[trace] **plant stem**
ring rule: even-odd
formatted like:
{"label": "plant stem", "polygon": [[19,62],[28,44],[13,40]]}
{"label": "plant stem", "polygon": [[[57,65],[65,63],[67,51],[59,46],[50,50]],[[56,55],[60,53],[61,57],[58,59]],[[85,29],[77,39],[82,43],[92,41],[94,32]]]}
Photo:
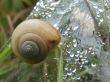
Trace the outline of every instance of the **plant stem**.
{"label": "plant stem", "polygon": [[47,82],[48,78],[47,80],[48,76],[48,71],[47,67],[48,69],[47,65],[48,67],[47,63],[44,63],[43,66],[43,75],[44,79],[43,77],[43,82]]}
{"label": "plant stem", "polygon": [[63,82],[63,55],[61,54],[63,54],[61,49],[59,49],[60,55],[59,53],[60,57],[59,55],[58,66],[58,73],[57,82]]}

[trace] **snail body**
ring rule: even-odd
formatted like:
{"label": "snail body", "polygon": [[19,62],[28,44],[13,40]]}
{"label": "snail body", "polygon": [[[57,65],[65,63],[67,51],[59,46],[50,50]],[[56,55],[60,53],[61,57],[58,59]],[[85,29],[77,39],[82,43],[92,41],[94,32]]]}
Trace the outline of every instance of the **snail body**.
{"label": "snail body", "polygon": [[32,64],[38,63],[44,60],[47,56],[50,50],[51,50],[57,46],[59,44],[60,40],[60,35],[59,33],[53,26],[46,22],[42,21],[38,19],[28,19],[30,20],[26,20],[17,26],[12,35],[12,41],[11,39],[12,49],[15,55],[19,57],[26,62]]}

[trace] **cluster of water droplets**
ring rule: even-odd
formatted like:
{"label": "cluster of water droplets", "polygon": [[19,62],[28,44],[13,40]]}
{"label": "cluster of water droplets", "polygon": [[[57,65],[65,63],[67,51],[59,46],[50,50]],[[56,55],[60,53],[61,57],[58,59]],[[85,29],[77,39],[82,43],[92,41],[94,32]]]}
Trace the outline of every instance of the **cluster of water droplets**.
{"label": "cluster of water droplets", "polygon": [[[63,57],[64,55],[64,73],[63,77],[65,81],[70,82],[74,82],[72,81],[78,82],[82,82],[87,81],[91,78],[95,76],[97,76],[97,71],[100,71],[97,68],[99,62],[97,60],[97,56],[100,56],[101,46],[102,48],[102,42],[101,42],[99,37],[93,33],[94,31],[94,26],[92,18],[88,9],[84,1],[85,0],[65,0],[67,1],[61,0],[40,0],[36,5],[33,10],[28,17],[29,18],[39,18],[47,21],[54,25],[60,32],[62,36],[62,41],[60,44],[61,46],[64,50]],[[91,6],[92,4],[93,10],[95,10],[97,19],[99,19],[100,18],[99,22],[99,26],[103,21],[101,14],[103,12],[102,8],[100,8],[98,3],[94,1],[89,2]],[[110,16],[108,16],[108,19],[110,19]],[[106,3],[110,2],[109,0],[105,0],[109,2]],[[105,5],[105,6],[109,5],[110,5],[110,4]]]}
{"label": "cluster of water droplets", "polygon": [[110,14],[109,16],[110,10],[110,0],[100,0],[98,1],[92,0],[90,1],[91,7],[92,8],[94,9],[92,10],[96,11],[93,13],[97,14],[95,16],[97,17],[94,17],[98,20],[98,24],[99,26],[103,24],[104,20],[104,18],[103,14],[105,13],[107,17],[108,21],[109,24],[110,22]]}
{"label": "cluster of water droplets", "polygon": [[[106,33],[108,31],[110,34],[110,0],[97,0],[99,1],[94,0],[90,0],[91,8],[92,9],[94,10],[94,13],[96,17],[94,18],[96,18],[98,22],[99,30],[102,29],[103,32],[105,28],[106,29],[107,29]],[[99,76],[99,79],[100,77],[103,81],[106,80],[104,81],[109,82],[110,81],[109,77],[110,79],[110,64],[108,62],[110,61],[109,56],[110,53],[105,51],[104,53],[103,49],[100,53],[100,56],[98,57],[100,61],[100,67],[101,65],[100,70],[100,72],[98,76]],[[103,35],[105,34],[101,33],[101,35],[100,32],[98,32],[98,36],[100,37],[101,36],[103,39]],[[108,44],[106,44],[106,43],[102,42],[103,47]],[[108,36],[104,36],[105,38]]]}
{"label": "cluster of water droplets", "polygon": [[[82,28],[79,26],[80,27],[76,26],[72,27],[68,24],[67,24],[63,27],[65,27],[64,29],[60,29],[60,30],[62,34],[64,43],[63,41],[62,43],[64,47],[64,77],[65,81],[70,81],[68,82],[76,81],[81,82],[79,81],[84,81],[86,80],[82,78],[86,73],[88,73],[92,75],[92,74],[95,75],[95,73],[94,69],[96,69],[97,65],[97,63],[92,61],[95,61],[97,59],[96,56],[96,55],[93,48],[91,47],[87,47],[83,48],[85,47],[82,48],[80,44],[81,44],[79,39],[77,37],[73,36],[72,36],[76,30],[77,33],[78,29]],[[85,79],[88,80],[90,78]],[[85,74],[80,74],[83,73]]]}
{"label": "cluster of water droplets", "polygon": [[[45,1],[41,0],[40,1],[36,3],[36,5],[33,9],[33,10],[28,17],[29,18],[39,18],[46,19],[50,17],[51,17],[51,16],[55,9],[55,6],[60,2],[53,0],[49,0]],[[48,4],[49,3],[51,4]]]}

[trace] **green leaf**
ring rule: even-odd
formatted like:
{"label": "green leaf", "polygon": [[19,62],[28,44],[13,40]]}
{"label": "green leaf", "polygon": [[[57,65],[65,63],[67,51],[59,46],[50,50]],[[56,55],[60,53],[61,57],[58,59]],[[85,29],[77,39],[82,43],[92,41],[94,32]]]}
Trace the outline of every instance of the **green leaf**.
{"label": "green leaf", "polygon": [[18,82],[24,82],[28,79],[26,78],[29,78],[29,76],[32,70],[32,65],[26,64],[23,65],[24,69],[23,74],[21,78],[23,78]]}
{"label": "green leaf", "polygon": [[13,7],[13,1],[11,0],[3,0],[3,5],[4,7],[7,11],[11,11]]}
{"label": "green leaf", "polygon": [[23,6],[23,1],[21,0],[15,0],[14,3],[14,10],[18,10],[22,8]]}
{"label": "green leaf", "polygon": [[0,76],[2,76],[6,74],[9,74],[7,73],[13,70],[13,69],[18,68],[18,64],[9,63],[5,65],[3,65],[0,69]]}
{"label": "green leaf", "polygon": [[0,25],[4,28],[2,29],[6,29],[4,30],[8,29],[8,22],[6,16],[1,16],[0,19]]}
{"label": "green leaf", "polygon": [[12,52],[10,43],[0,54],[0,64],[4,63],[5,59],[9,58],[9,56],[10,56]]}

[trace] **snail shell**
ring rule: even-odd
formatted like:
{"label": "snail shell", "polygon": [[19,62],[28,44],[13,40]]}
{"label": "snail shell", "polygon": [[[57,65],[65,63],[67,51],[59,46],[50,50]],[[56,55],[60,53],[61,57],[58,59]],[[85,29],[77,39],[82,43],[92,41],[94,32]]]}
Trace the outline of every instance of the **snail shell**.
{"label": "snail shell", "polygon": [[60,35],[59,33],[53,26],[46,22],[42,21],[38,19],[29,19],[31,20],[26,20],[17,26],[17,27],[14,31],[12,35],[12,41],[11,39],[12,49],[15,55],[19,57],[26,62],[32,64],[38,63],[44,60],[47,56],[50,50],[51,50],[55,47],[57,46],[60,41]]}

